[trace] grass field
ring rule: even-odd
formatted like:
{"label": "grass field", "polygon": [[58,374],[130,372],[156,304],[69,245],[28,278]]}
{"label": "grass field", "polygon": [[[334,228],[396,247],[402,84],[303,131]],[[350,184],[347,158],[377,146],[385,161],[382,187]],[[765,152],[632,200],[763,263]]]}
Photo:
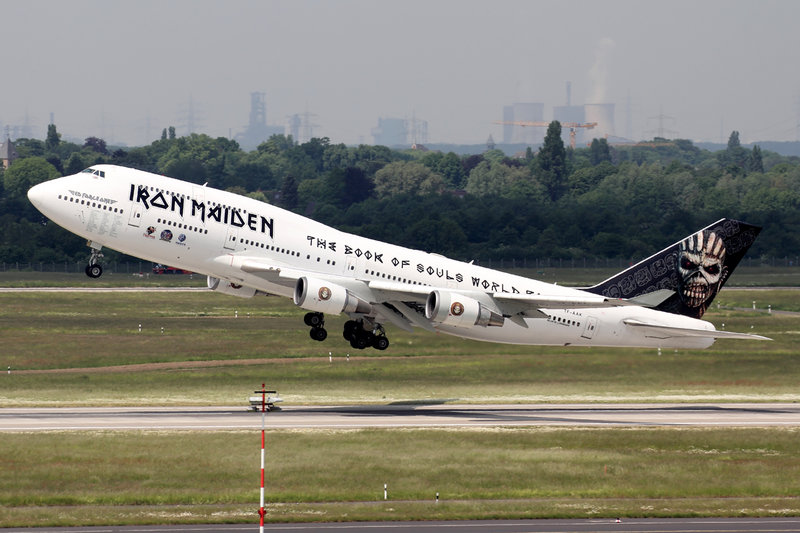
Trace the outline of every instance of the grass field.
{"label": "grass field", "polygon": [[[768,335],[774,342],[721,341],[704,351],[558,348],[494,345],[420,332],[388,331],[393,345],[386,351],[353,352],[339,334],[342,318],[328,318],[329,340],[321,344],[310,340],[299,309],[280,298],[240,299],[206,292],[74,293],[0,293],[0,368],[13,367],[0,375],[0,406],[245,404],[245,397],[263,382],[279,390],[287,403],[385,403],[420,400],[495,401],[800,401],[800,317],[779,312],[800,310],[796,290],[724,290],[706,317],[719,327]],[[268,519],[275,521],[468,518],[642,516],[777,516],[799,514],[799,428],[701,429],[652,428],[636,429],[503,428],[447,430],[268,431],[267,491]],[[255,432],[104,432],[3,433],[0,439],[0,524],[9,526],[195,522],[257,522],[259,435]],[[383,483],[389,483],[390,502],[382,502]]]}
{"label": "grass field", "polygon": [[[328,318],[329,340],[322,344],[310,340],[302,319],[303,312],[285,299],[270,297],[240,299],[207,292],[74,293],[0,293],[0,368],[12,367],[11,374],[0,374],[0,406],[53,405],[236,404],[263,381],[278,389],[289,403],[372,402],[442,399],[463,401],[598,401],[800,400],[799,317],[776,312],[796,305],[795,291],[759,291],[757,299],[774,302],[775,313],[714,309],[707,315],[719,327],[741,331],[752,331],[775,338],[774,342],[720,341],[709,350],[677,352],[635,349],[534,347],[488,344],[420,331],[410,334],[391,328],[389,351],[354,351],[338,333],[342,326],[341,317]],[[752,306],[752,291],[724,290],[718,300],[731,307]]]}
{"label": "grass field", "polygon": [[[633,516],[783,516],[800,514],[797,443],[798,429],[502,429],[269,431],[266,487],[269,521],[284,521]],[[128,524],[160,522],[257,522],[260,435],[256,432],[56,432],[36,435],[4,434],[0,444],[0,524],[11,525]],[[388,485],[390,499],[383,502],[383,483]]]}

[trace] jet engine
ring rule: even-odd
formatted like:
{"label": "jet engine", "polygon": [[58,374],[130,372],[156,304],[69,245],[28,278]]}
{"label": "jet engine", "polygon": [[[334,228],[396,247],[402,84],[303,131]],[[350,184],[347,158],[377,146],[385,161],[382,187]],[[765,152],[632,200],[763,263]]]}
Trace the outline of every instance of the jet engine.
{"label": "jet engine", "polygon": [[297,280],[294,292],[293,300],[296,305],[305,309],[321,313],[339,314],[343,312],[350,313],[361,313],[368,314],[371,310],[371,305],[353,294],[343,287],[324,280],[306,277],[302,277]]}
{"label": "jet engine", "polygon": [[244,298],[252,298],[256,293],[256,289],[254,288],[232,283],[226,280],[222,280],[216,277],[208,276],[207,279],[207,284],[209,289],[229,295],[232,295]]}
{"label": "jet engine", "polygon": [[480,327],[494,326],[498,327],[504,325],[504,317],[488,308],[477,300],[455,293],[436,290],[430,293],[427,298],[425,310],[426,317],[433,322],[450,326],[465,327],[482,326]]}

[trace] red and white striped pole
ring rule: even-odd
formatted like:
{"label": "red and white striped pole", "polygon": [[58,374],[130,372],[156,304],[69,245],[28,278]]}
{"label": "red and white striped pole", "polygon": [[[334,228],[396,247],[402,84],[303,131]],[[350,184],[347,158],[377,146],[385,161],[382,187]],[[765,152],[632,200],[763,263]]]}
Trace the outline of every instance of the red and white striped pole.
{"label": "red and white striped pole", "polygon": [[260,533],[264,532],[265,503],[264,500],[265,458],[265,423],[266,403],[265,396],[266,394],[265,383],[262,383],[262,388],[260,392],[262,393],[262,420],[261,443],[261,472],[260,495],[260,507],[259,511],[260,519]]}

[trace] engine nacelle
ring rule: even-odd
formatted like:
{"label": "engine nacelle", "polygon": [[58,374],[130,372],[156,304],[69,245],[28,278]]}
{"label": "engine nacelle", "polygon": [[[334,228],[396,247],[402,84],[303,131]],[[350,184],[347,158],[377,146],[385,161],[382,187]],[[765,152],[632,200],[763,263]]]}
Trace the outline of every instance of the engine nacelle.
{"label": "engine nacelle", "polygon": [[427,318],[433,322],[449,326],[464,327],[479,326],[483,327],[492,326],[498,327],[504,325],[504,317],[488,308],[476,300],[459,294],[436,290],[430,293],[426,301],[425,313]]}
{"label": "engine nacelle", "polygon": [[343,287],[324,280],[307,277],[303,277],[297,280],[294,292],[293,300],[296,305],[305,309],[316,312],[333,314],[348,313],[361,313],[368,314],[371,310],[371,305],[354,295]]}
{"label": "engine nacelle", "polygon": [[256,293],[256,289],[251,287],[235,284],[226,280],[222,280],[216,277],[208,276],[207,281],[208,288],[217,292],[220,292],[224,294],[236,296],[244,298],[252,298]]}

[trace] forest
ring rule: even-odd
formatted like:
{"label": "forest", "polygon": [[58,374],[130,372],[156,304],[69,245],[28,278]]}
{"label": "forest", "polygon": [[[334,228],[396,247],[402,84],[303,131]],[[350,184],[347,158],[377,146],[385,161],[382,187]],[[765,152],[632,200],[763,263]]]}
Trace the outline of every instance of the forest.
{"label": "forest", "polygon": [[[83,145],[62,141],[55,125],[50,125],[46,139],[17,139],[14,144],[20,157],[1,173],[0,190],[0,263],[85,261],[88,251],[83,240],[46,221],[29,203],[25,192],[34,184],[102,163],[122,165],[243,194],[296,212],[345,231],[462,260],[497,261],[640,259],[725,216],[740,219],[765,228],[748,255],[760,259],[783,258],[797,264],[800,236],[800,158],[740,145],[738,131],[731,132],[726,149],[715,152],[701,149],[688,140],[654,139],[643,144],[612,146],[604,139],[594,139],[590,146],[570,148],[562,141],[560,123],[552,122],[542,146],[510,157],[497,149],[467,156],[423,150],[393,150],[383,146],[333,144],[325,137],[298,144],[290,136],[274,135],[250,152],[243,151],[235,141],[198,134],[179,137],[172,126],[148,146],[125,148],[107,146],[103,139],[88,137]],[[109,252],[106,259],[125,260],[122,255]]]}

